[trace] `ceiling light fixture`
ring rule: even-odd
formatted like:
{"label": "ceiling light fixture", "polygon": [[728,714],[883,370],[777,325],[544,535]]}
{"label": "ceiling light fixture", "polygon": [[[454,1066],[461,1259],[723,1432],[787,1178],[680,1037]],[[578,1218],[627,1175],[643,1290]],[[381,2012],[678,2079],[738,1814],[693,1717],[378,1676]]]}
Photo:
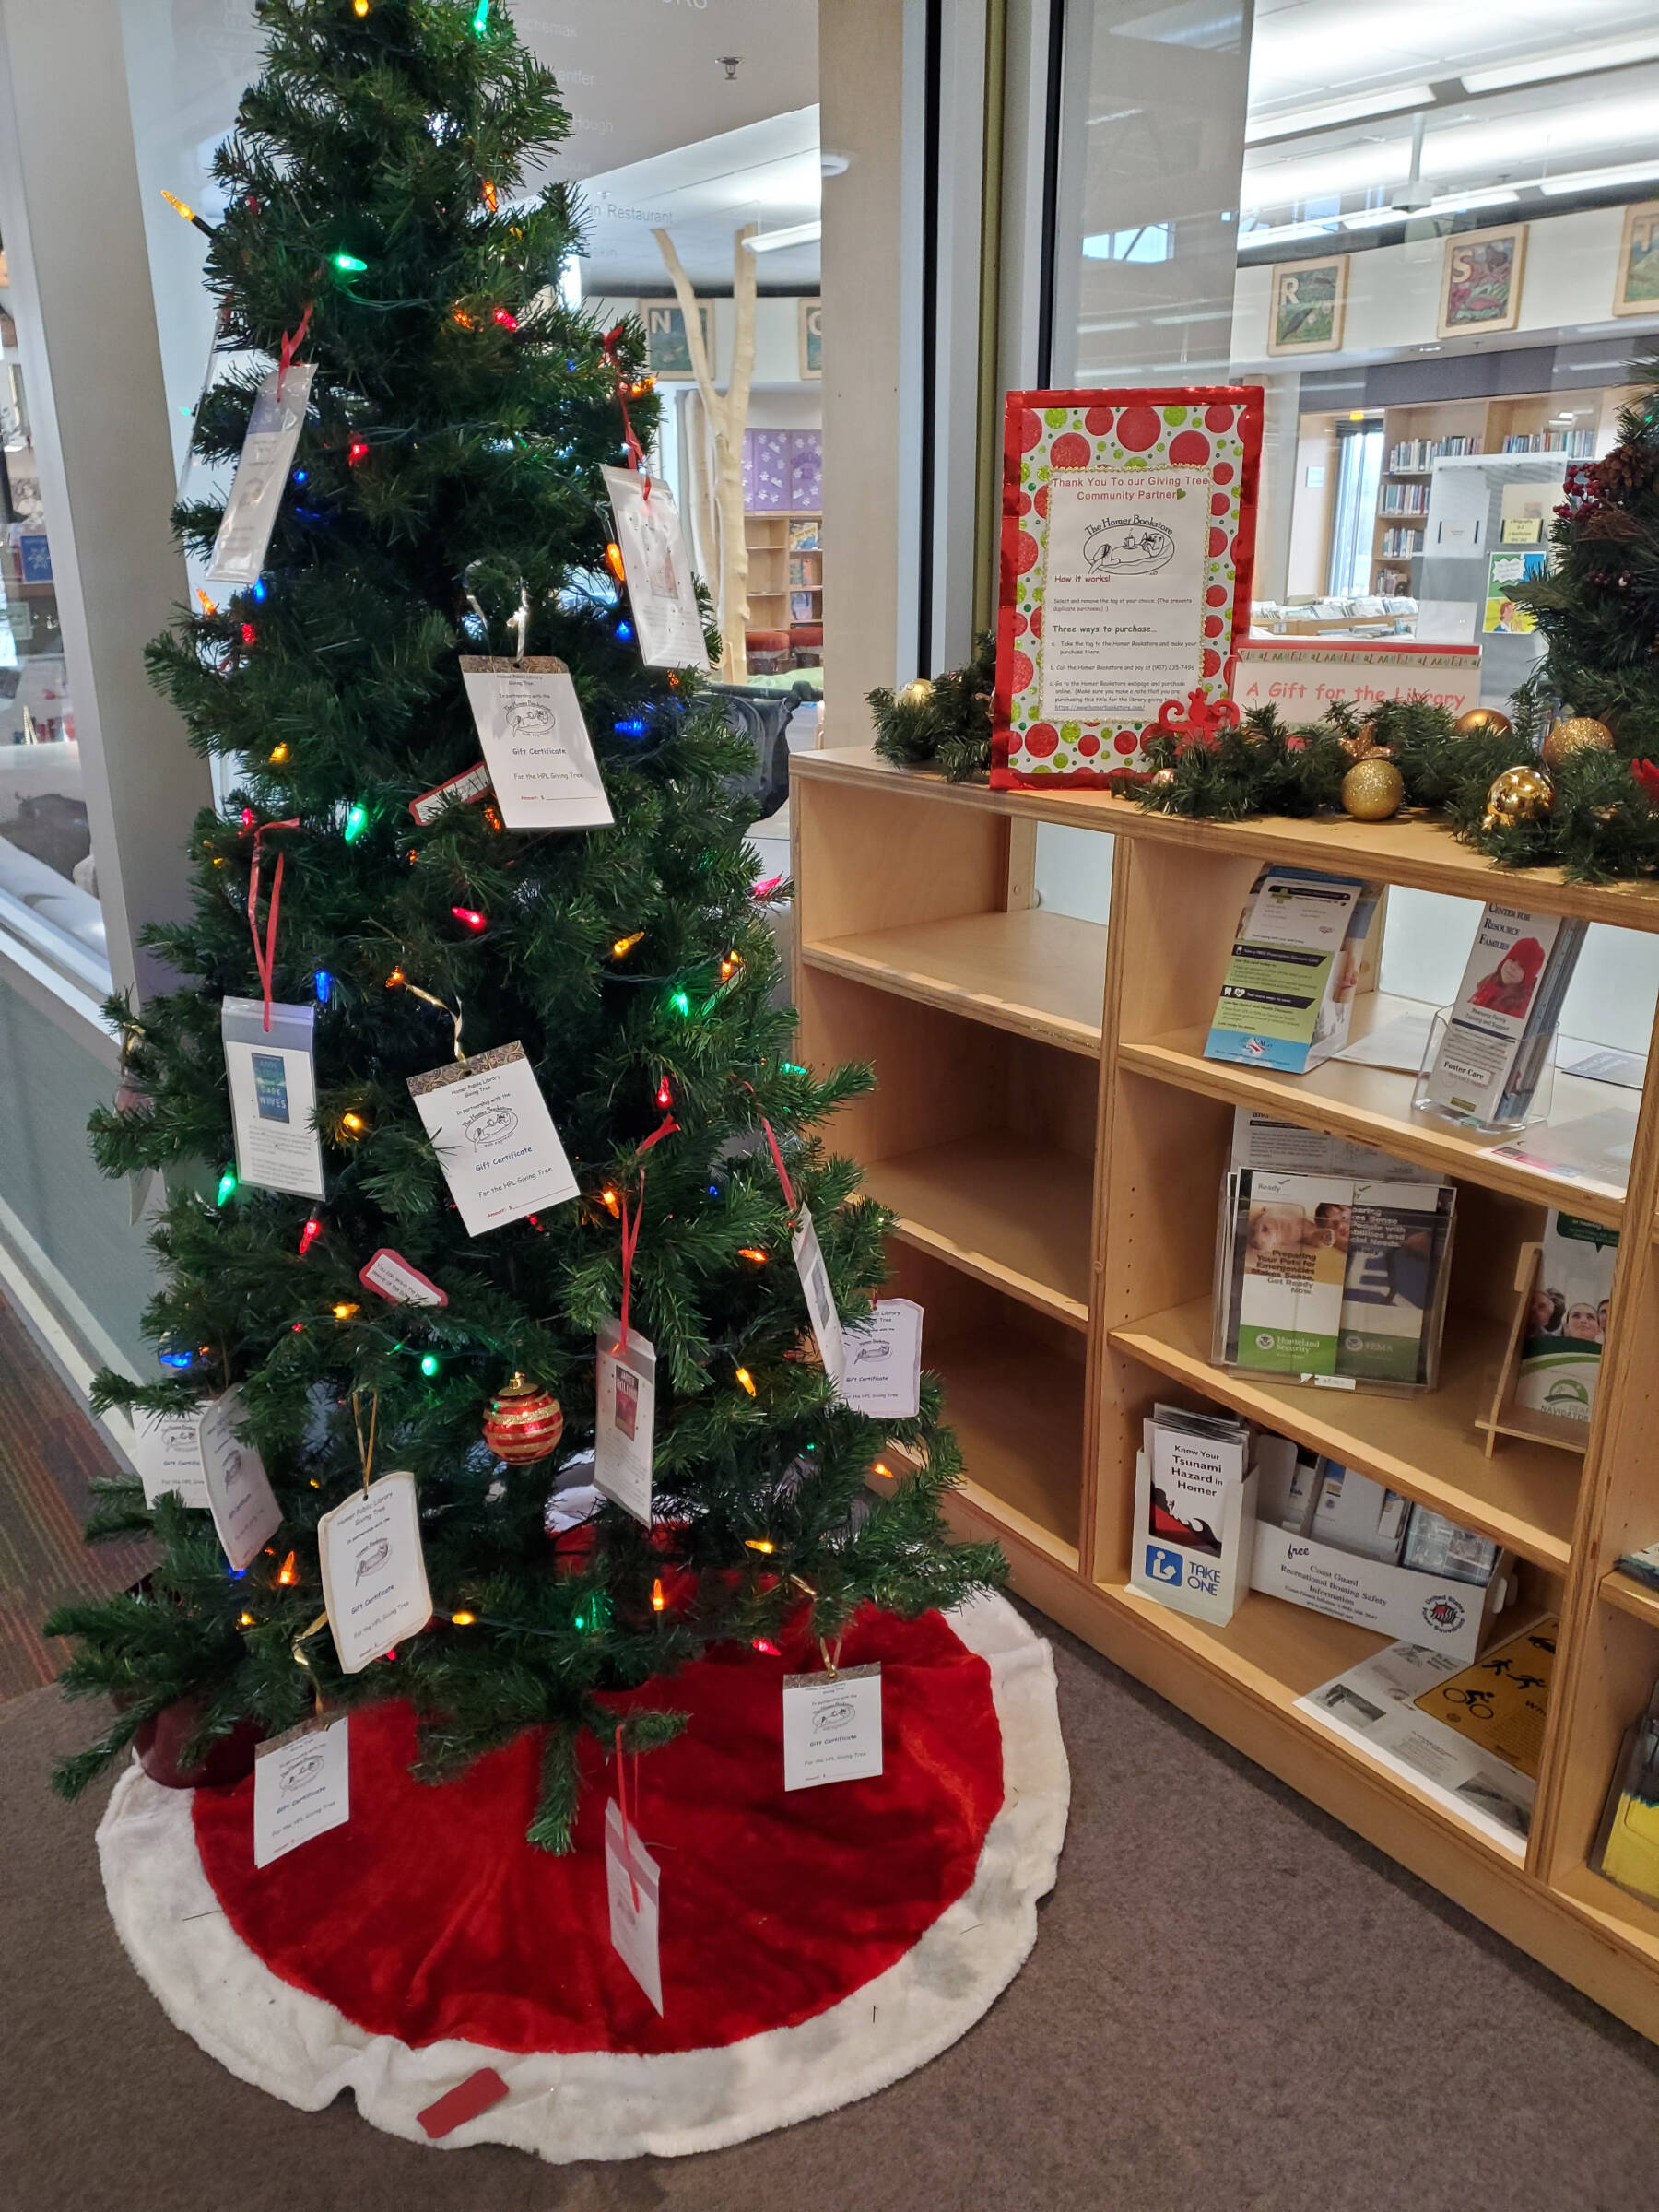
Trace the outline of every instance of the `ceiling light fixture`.
{"label": "ceiling light fixture", "polygon": [[1427,82],[1402,86],[1391,90],[1351,95],[1346,99],[1312,104],[1246,120],[1245,145],[1252,146],[1280,137],[1396,113],[1404,110],[1434,105],[1434,90]]}
{"label": "ceiling light fixture", "polygon": [[771,252],[819,241],[821,235],[821,219],[816,219],[753,236],[744,241],[752,253]]}
{"label": "ceiling light fixture", "polygon": [[1609,68],[1620,67],[1659,58],[1659,35],[1648,35],[1568,49],[1559,48],[1491,67],[1462,72],[1462,82],[1470,93],[1481,93]]}

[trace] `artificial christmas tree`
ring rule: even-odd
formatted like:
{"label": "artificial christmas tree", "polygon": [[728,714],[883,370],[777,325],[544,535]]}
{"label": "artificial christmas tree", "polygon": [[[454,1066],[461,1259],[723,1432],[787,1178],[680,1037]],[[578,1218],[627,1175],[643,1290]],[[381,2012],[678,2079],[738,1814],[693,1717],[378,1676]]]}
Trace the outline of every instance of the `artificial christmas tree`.
{"label": "artificial christmas tree", "polygon": [[[791,1241],[810,1208],[835,1317],[856,1320],[882,1272],[883,1218],[810,1130],[870,1077],[792,1065],[774,950],[742,835],[753,811],[727,790],[751,761],[692,670],[642,667],[601,480],[654,421],[638,330],[605,332],[560,301],[553,280],[580,241],[567,188],[522,184],[567,128],[555,87],[489,0],[258,0],[267,64],[216,165],[229,199],[207,259],[225,344],[278,364],[223,379],[201,405],[194,447],[211,464],[242,455],[257,394],[305,406],[264,561],[152,647],[151,671],[236,788],[194,834],[195,918],[149,935],[185,982],[136,1011],[122,1004],[126,1101],[93,1123],[104,1171],[167,1170],[171,1198],[156,1240],[168,1277],[147,1316],[168,1377],[145,1387],[106,1373],[98,1389],[162,1439],[218,1400],[226,1453],[256,1449],[281,1519],[236,1573],[200,1504],[109,1484],[92,1534],[154,1532],[160,1559],[143,1590],[59,1612],[49,1626],[77,1640],[65,1687],[116,1697],[115,1724],[58,1775],[71,1793],[182,1699],[201,1712],[184,1764],[250,1720],[268,1732],[393,1697],[414,1706],[421,1774],[443,1778],[528,1729],[541,1732],[533,1841],[558,1852],[571,1841],[583,1732],[609,1749],[650,1748],[679,1726],[670,1702],[605,1703],[730,1640],[833,1639],[866,1603],[912,1616],[1001,1579],[992,1547],[947,1547],[937,1504],[958,1464],[931,1381],[915,1420],[877,1424],[848,1407],[813,1350],[830,1324],[807,1306]],[[466,688],[486,671],[569,672],[614,826],[526,833],[491,796]],[[324,1628],[317,1526],[384,1469],[414,1473],[432,1622],[352,1674]],[[616,1318],[655,1347],[654,1491],[642,1520],[614,1503],[552,1540],[547,1496],[595,1437],[595,1348],[617,1349]],[[465,1180],[470,1159],[514,1125],[554,1198],[517,1213]],[[922,1471],[889,1500],[867,1502],[864,1472],[891,1437],[918,1446]],[[180,509],[182,539],[204,554],[221,532],[221,501]],[[462,1094],[492,1082],[462,1141],[429,1134]],[[226,1073],[241,1053],[249,1088],[235,1128]]]}

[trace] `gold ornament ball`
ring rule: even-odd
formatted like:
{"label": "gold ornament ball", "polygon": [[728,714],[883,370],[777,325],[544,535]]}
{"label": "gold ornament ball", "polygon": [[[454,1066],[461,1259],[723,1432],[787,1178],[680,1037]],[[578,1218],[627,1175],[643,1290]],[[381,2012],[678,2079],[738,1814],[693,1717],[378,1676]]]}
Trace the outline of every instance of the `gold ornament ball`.
{"label": "gold ornament ball", "polygon": [[1544,766],[1557,771],[1569,757],[1581,752],[1604,752],[1612,750],[1614,746],[1613,733],[1604,723],[1589,717],[1571,717],[1557,721],[1548,732],[1540,747],[1540,757]]}
{"label": "gold ornament ball", "polygon": [[1405,798],[1405,782],[1400,771],[1391,760],[1382,758],[1369,758],[1359,760],[1345,775],[1341,787],[1341,799],[1344,809],[1353,818],[1363,821],[1380,821],[1394,816]]}
{"label": "gold ornament ball", "polygon": [[918,677],[904,685],[897,694],[896,704],[905,708],[918,710],[926,706],[932,700],[934,686],[929,678]]}
{"label": "gold ornament ball", "polygon": [[1149,783],[1154,788],[1167,788],[1172,785],[1176,780],[1174,768],[1165,765],[1152,771],[1149,778]]}
{"label": "gold ornament ball", "polygon": [[1500,736],[1511,735],[1513,725],[1506,715],[1495,709],[1477,707],[1467,711],[1457,718],[1453,726],[1456,735],[1466,736],[1475,735]]}
{"label": "gold ornament ball", "polygon": [[1534,820],[1551,810],[1555,793],[1549,778],[1540,768],[1517,765],[1500,772],[1489,786],[1482,826],[1487,830]]}
{"label": "gold ornament ball", "polygon": [[556,1449],[563,1431],[563,1414],[559,1403],[545,1387],[529,1380],[523,1373],[514,1373],[496,1394],[483,1422],[483,1438],[499,1458],[512,1465],[529,1465],[547,1457]]}

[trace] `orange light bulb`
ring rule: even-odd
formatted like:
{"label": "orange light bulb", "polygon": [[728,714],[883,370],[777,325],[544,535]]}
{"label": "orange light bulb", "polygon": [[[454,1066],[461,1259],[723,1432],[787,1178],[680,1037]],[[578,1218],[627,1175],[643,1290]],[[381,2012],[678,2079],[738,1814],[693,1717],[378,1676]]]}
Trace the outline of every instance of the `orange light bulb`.
{"label": "orange light bulb", "polygon": [[747,1367],[740,1366],[735,1369],[735,1379],[744,1390],[751,1398],[757,1396],[757,1387]]}

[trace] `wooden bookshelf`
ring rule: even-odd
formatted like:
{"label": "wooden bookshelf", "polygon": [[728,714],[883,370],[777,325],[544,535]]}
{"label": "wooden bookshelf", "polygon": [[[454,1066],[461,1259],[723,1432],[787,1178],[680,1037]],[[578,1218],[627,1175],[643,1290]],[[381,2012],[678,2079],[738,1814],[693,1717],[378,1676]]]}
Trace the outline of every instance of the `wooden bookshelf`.
{"label": "wooden bookshelf", "polygon": [[[925,1363],[941,1377],[966,1470],[949,1510],[961,1535],[1002,1542],[1018,1591],[1090,1643],[1658,2041],[1659,1912],[1592,1871],[1597,1825],[1621,1738],[1659,1677],[1659,1595],[1617,1572],[1618,1554],[1659,1534],[1659,1077],[1649,1074],[1625,1193],[1597,1194],[1412,1112],[1408,1073],[1332,1061],[1301,1079],[1205,1060],[1204,1039],[1242,896],[1257,867],[1275,859],[1480,900],[1489,896],[1640,931],[1659,930],[1659,884],[1574,886],[1549,870],[1506,875],[1424,819],[1201,822],[1153,816],[1101,792],[994,792],[890,768],[865,749],[797,756],[792,764],[802,1058],[873,1060],[879,1088],[844,1111],[831,1133],[895,1215],[894,1286],[926,1308]],[[1524,1605],[1559,1612],[1561,1639],[1533,1831],[1523,1862],[1298,1708],[1296,1699],[1379,1646],[1383,1639],[1253,1592],[1222,1629],[1175,1613],[1127,1588],[1135,1453],[1144,1415],[1165,1398],[1238,1410],[1500,1539],[1519,1559]],[[1371,1144],[1448,1173],[1459,1185],[1459,1224],[1439,1388],[1416,1396],[1322,1389],[1216,1369],[1208,1358],[1217,1193],[1239,1104]],[[1514,1257],[1554,1204],[1625,1229],[1597,1408],[1583,1454],[1510,1439],[1489,1456],[1475,1418],[1485,1411],[1512,1310]],[[1033,824],[1041,820],[1113,836],[1110,928],[1047,913],[1031,903]],[[1558,1076],[1552,1124],[1609,1104],[1606,1088]],[[1394,1018],[1398,1004],[1363,989],[1354,1033]]]}

